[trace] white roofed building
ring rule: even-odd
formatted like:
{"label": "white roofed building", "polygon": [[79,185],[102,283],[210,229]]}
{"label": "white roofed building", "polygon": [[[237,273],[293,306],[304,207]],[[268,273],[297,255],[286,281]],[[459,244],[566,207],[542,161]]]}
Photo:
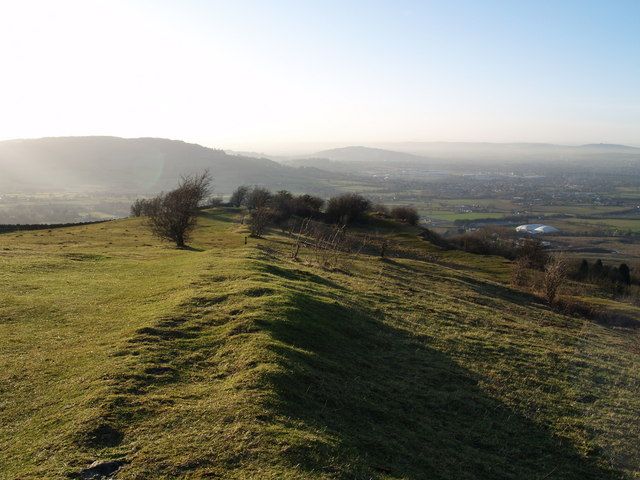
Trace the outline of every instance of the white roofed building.
{"label": "white roofed building", "polygon": [[558,233],[560,230],[552,226],[543,224],[524,224],[516,227],[516,231],[520,233],[526,233],[535,235],[536,234],[543,234]]}

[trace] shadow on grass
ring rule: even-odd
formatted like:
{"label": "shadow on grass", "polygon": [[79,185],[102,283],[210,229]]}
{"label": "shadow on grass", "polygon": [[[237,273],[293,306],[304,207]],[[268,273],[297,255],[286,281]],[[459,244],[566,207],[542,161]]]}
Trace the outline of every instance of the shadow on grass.
{"label": "shadow on grass", "polygon": [[191,246],[187,245],[186,245],[179,247],[175,247],[175,249],[184,251],[201,252],[205,251],[205,249]]}
{"label": "shadow on grass", "polygon": [[278,276],[288,280],[307,282],[312,282],[321,285],[341,290],[345,288],[331,280],[310,272],[300,269],[298,270],[283,268],[273,264],[260,264],[259,269],[263,272],[269,274]]}
{"label": "shadow on grass", "polygon": [[202,211],[198,212],[198,216],[201,217],[219,222],[232,223],[236,221],[230,216],[230,213],[238,213],[236,212],[232,212],[217,210],[213,211]]}
{"label": "shadow on grass", "polygon": [[[608,479],[621,478],[617,474],[599,466],[595,460],[580,457],[573,447],[488,395],[478,387],[476,378],[445,355],[429,347],[424,339],[389,325],[363,308],[345,306],[309,293],[293,293],[283,317],[264,326],[278,342],[274,348],[284,368],[269,379],[279,395],[272,406],[274,412],[297,428],[322,433],[324,440],[298,442],[286,451],[287,460],[310,473],[324,472],[337,478],[470,479]],[[275,275],[290,278],[289,274],[273,271]]]}

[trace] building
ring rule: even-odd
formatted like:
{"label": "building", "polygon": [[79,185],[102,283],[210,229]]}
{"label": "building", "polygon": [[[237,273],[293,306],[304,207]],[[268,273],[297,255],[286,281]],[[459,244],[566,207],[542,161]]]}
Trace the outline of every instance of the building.
{"label": "building", "polygon": [[561,231],[553,226],[542,224],[524,224],[516,227],[516,231],[520,233],[525,233],[534,235],[539,234],[546,234],[557,233]]}

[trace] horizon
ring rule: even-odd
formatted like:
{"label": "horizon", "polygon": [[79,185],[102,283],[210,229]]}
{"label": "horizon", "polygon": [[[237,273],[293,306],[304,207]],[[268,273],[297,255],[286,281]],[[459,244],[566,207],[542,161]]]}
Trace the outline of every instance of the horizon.
{"label": "horizon", "polygon": [[602,142],[592,142],[577,144],[542,142],[497,142],[475,141],[415,141],[342,143],[326,142],[292,142],[288,144],[266,145],[264,149],[250,149],[239,146],[232,148],[220,145],[212,145],[176,138],[152,136],[132,137],[122,137],[115,135],[66,135],[64,136],[50,136],[26,138],[14,138],[0,139],[0,143],[5,142],[35,141],[51,139],[82,138],[112,138],[126,140],[137,140],[144,139],[163,140],[181,142],[224,151],[233,154],[258,155],[290,157],[312,155],[324,151],[351,148],[363,148],[393,151],[394,145],[408,153],[406,149],[413,145],[417,146],[432,145],[450,145],[527,146],[574,147],[598,146],[627,147],[640,149],[640,145],[626,144],[614,144]]}
{"label": "horizon", "polygon": [[594,143],[640,145],[640,60],[636,54],[640,36],[634,20],[640,13],[638,2],[566,2],[559,6],[526,1],[515,5],[498,2],[357,2],[314,5],[283,1],[266,5],[255,1],[202,3],[62,1],[55,4],[34,0],[6,5],[0,23],[0,47],[5,75],[0,93],[3,110],[0,139],[70,136],[101,136],[175,138],[202,145],[233,150],[282,152],[300,150],[301,145],[363,145],[416,142],[548,143],[570,145]]}

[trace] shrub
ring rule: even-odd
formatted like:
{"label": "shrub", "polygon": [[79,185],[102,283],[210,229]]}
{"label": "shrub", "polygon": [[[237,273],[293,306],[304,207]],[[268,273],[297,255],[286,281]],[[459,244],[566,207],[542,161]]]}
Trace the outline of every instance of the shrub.
{"label": "shrub", "polygon": [[548,303],[551,304],[555,301],[559,289],[564,282],[566,277],[566,263],[562,257],[558,256],[550,257],[545,267],[543,286],[543,294]]}
{"label": "shrub", "polygon": [[391,216],[389,209],[386,205],[379,203],[372,205],[371,212],[374,214],[382,217],[387,218]]}
{"label": "shrub", "polygon": [[360,194],[348,193],[330,199],[328,203],[325,215],[328,222],[333,223],[348,224],[366,221],[366,215],[371,207],[371,202]]}
{"label": "shrub", "polygon": [[322,198],[306,194],[294,198],[292,202],[292,213],[297,216],[304,218],[317,218],[321,216],[321,210],[325,203]]}
{"label": "shrub", "polygon": [[512,263],[511,276],[511,283],[513,286],[522,287],[527,285],[528,279],[528,270],[530,266],[529,260],[525,257],[519,257]]}
{"label": "shrub", "polygon": [[249,229],[252,237],[261,237],[267,230],[268,226],[272,219],[272,212],[266,207],[259,207],[251,211]]}
{"label": "shrub", "polygon": [[245,204],[248,209],[251,210],[267,207],[272,197],[271,192],[267,189],[259,187],[255,187],[246,194],[245,200]]}
{"label": "shrub", "polygon": [[223,199],[221,196],[217,196],[213,197],[214,196],[210,197],[204,201],[202,207],[205,208],[213,208],[222,206],[224,204]]}
{"label": "shrub", "polygon": [[273,220],[279,224],[289,219],[293,212],[293,208],[294,196],[289,191],[281,190],[272,196],[270,203],[273,210]]}
{"label": "shrub", "polygon": [[152,210],[154,203],[154,198],[150,199],[136,199],[131,206],[131,215],[137,217],[150,215],[149,214]]}
{"label": "shrub", "polygon": [[597,259],[591,269],[591,277],[596,278],[596,279],[602,277],[605,271],[603,263],[601,259]]}
{"label": "shrub", "polygon": [[486,228],[471,232],[469,232],[451,239],[451,242],[460,249],[472,253],[482,255],[495,255],[502,256],[508,259],[513,259],[517,257],[514,247],[513,242],[506,240],[501,232]]}
{"label": "shrub", "polygon": [[542,269],[547,264],[547,256],[540,240],[532,238],[527,238],[520,244],[515,253],[516,257],[521,258],[519,257],[525,258],[528,262],[530,267]]}
{"label": "shrub", "polygon": [[580,264],[578,271],[578,275],[577,273],[579,279],[584,279],[588,278],[589,274],[589,264],[587,260],[583,259]]}
{"label": "shrub", "polygon": [[404,222],[410,225],[417,225],[420,217],[415,207],[411,206],[395,206],[391,211],[391,215],[394,219],[399,221]]}
{"label": "shrub", "polygon": [[240,186],[235,189],[230,198],[229,204],[236,207],[239,207],[243,205],[245,201],[250,190],[248,186]]}
{"label": "shrub", "polygon": [[207,171],[199,175],[183,177],[179,185],[175,190],[161,194],[148,202],[149,225],[153,233],[160,238],[174,241],[177,247],[184,247],[189,238],[190,234],[196,225],[198,208],[201,202],[208,196],[211,179]]}
{"label": "shrub", "polygon": [[626,285],[631,285],[631,278],[630,269],[628,265],[624,263],[623,263],[619,266],[618,270],[621,283],[625,284]]}
{"label": "shrub", "polygon": [[139,217],[143,215],[145,200],[143,199],[136,199],[130,207],[131,215],[135,217]]}

